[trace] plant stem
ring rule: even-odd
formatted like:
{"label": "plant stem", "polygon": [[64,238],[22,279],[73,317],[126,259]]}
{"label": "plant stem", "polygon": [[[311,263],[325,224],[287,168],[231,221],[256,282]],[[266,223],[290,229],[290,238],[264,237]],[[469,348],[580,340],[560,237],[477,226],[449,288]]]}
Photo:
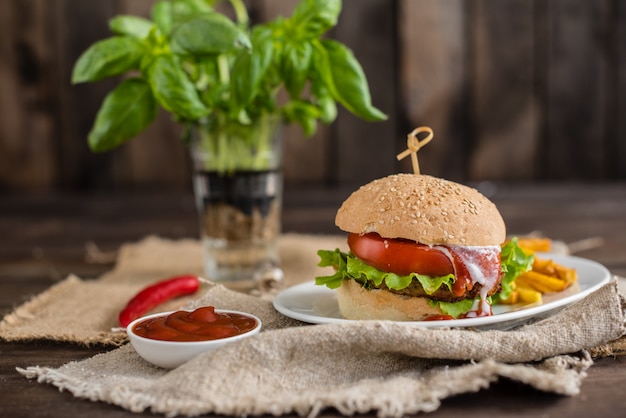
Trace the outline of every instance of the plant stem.
{"label": "plant stem", "polygon": [[221,84],[228,84],[230,81],[230,72],[228,59],[223,53],[217,57],[218,71],[219,76]]}
{"label": "plant stem", "polygon": [[242,0],[229,0],[235,12],[236,18],[238,23],[243,27],[247,27],[249,23],[249,16],[245,5]]}

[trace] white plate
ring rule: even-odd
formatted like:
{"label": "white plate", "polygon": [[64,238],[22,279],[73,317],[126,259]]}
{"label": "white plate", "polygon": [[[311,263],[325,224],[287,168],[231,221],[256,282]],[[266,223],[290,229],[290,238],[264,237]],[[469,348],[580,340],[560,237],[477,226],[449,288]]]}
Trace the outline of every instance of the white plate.
{"label": "white plate", "polygon": [[[542,319],[555,313],[562,308],[575,302],[579,301],[609,282],[611,275],[607,268],[596,262],[578,257],[553,254],[537,254],[541,257],[550,258],[562,265],[575,268],[578,274],[578,286],[574,286],[562,292],[544,295],[544,303],[540,305],[497,305],[493,307],[494,316],[437,321],[423,321],[405,322],[409,324],[428,328],[445,327],[471,327],[485,329],[509,329],[532,320]],[[348,321],[339,312],[335,291],[323,286],[316,286],[313,280],[286,289],[276,296],[273,303],[276,310],[288,317],[308,323],[319,324],[336,323]]]}

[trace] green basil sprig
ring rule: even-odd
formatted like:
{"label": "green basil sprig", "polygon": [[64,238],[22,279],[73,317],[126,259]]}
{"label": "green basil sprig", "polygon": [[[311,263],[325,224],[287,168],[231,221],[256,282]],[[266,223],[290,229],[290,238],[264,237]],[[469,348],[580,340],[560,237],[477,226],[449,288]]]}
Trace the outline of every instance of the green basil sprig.
{"label": "green basil sprig", "polygon": [[[104,78],[128,75],[104,100],[88,138],[92,151],[108,151],[131,139],[150,125],[155,117],[159,106],[169,112],[182,124],[192,124],[212,120],[224,124],[235,123],[250,124],[267,114],[278,114],[287,122],[297,122],[308,136],[314,134],[318,122],[331,123],[337,116],[337,102],[356,116],[369,121],[382,121],[387,116],[372,104],[368,83],[363,70],[349,48],[339,42],[322,38],[337,22],[342,6],[341,0],[301,0],[289,18],[280,17],[264,24],[250,25],[243,0],[229,0],[237,17],[235,22],[214,9],[215,0],[161,0],[154,4],[150,19],[128,15],[114,17],[108,24],[114,36],[94,43],[77,59],[72,76],[72,83],[94,82]],[[287,91],[288,99],[282,103],[278,100],[280,90]]]}

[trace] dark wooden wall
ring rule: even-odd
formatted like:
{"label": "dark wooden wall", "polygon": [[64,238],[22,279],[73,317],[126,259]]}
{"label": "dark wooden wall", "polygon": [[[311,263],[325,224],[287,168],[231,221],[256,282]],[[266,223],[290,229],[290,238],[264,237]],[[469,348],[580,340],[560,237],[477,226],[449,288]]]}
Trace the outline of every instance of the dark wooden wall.
{"label": "dark wooden wall", "polygon": [[[411,170],[409,161],[397,162],[394,156],[405,147],[406,136],[415,126],[428,125],[435,130],[435,140],[420,152],[421,171],[462,181],[617,180],[626,177],[626,1],[612,0],[345,0],[340,23],[332,35],[352,48],[368,74],[375,104],[390,116],[385,123],[365,123],[342,110],[336,123],[320,129],[315,138],[305,139],[297,127],[287,127],[285,171],[288,184],[336,184],[359,183],[394,172]],[[86,135],[102,99],[114,84],[110,81],[78,86],[69,85],[71,69],[80,53],[97,40],[108,36],[107,19],[119,13],[147,14],[152,0],[1,0],[0,5],[0,191],[70,191],[156,187],[187,190],[190,186],[188,153],[178,138],[180,129],[163,113],[149,131],[119,150],[105,154],[92,155],[86,147]],[[249,0],[255,19],[261,20],[292,12],[294,0]]]}

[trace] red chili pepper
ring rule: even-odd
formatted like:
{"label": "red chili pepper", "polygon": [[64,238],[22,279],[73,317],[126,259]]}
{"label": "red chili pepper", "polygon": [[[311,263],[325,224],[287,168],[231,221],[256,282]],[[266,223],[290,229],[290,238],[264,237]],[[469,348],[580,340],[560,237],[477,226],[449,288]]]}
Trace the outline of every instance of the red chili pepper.
{"label": "red chili pepper", "polygon": [[133,297],[119,314],[118,319],[120,326],[125,328],[128,324],[153,308],[164,302],[174,298],[195,293],[200,288],[200,281],[198,277],[193,275],[183,275],[166,279],[153,284],[143,289]]}

